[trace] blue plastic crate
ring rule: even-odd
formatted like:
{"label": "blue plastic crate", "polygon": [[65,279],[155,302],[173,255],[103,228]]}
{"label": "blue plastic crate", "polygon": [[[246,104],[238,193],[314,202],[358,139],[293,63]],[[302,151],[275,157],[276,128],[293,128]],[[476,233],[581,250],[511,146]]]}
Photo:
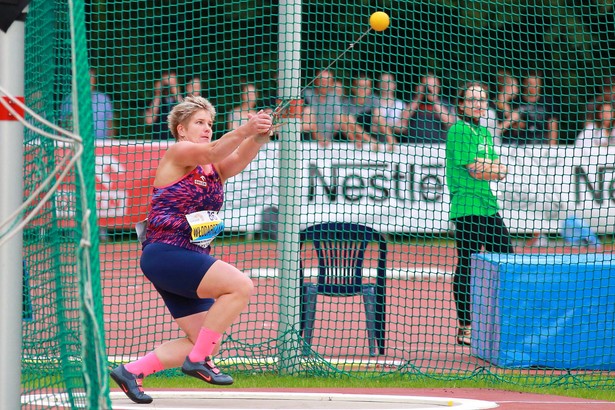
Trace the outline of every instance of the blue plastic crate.
{"label": "blue plastic crate", "polygon": [[569,255],[545,255],[476,254],[472,262],[472,295],[473,299],[472,354],[493,364],[504,367],[541,367],[561,369],[580,369],[615,370],[615,256],[603,254]]}

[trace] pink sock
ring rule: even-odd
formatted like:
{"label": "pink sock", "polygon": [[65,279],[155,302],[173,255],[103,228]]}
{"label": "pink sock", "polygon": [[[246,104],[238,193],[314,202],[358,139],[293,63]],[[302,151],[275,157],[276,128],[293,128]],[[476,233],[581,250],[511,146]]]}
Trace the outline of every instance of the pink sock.
{"label": "pink sock", "polygon": [[134,362],[129,363],[125,365],[126,370],[133,374],[138,375],[143,374],[143,378],[147,376],[158,371],[163,370],[163,366],[153,351]]}
{"label": "pink sock", "polygon": [[222,334],[216,332],[210,329],[205,328],[201,328],[199,335],[192,350],[189,355],[189,359],[193,362],[197,362],[202,361],[207,357],[211,355],[217,342],[222,338]]}

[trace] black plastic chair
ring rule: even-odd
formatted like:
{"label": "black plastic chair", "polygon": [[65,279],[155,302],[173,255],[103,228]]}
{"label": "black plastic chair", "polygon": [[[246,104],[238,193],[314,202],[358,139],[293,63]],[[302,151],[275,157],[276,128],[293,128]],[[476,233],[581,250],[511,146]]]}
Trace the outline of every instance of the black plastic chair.
{"label": "black plastic chair", "polygon": [[[300,232],[301,248],[307,243],[312,243],[318,257],[318,271],[317,284],[304,281],[304,272],[303,261],[300,259],[301,307],[301,318],[300,325],[305,345],[305,353],[310,354],[317,299],[318,294],[333,296],[350,296],[362,294],[366,313],[366,326],[368,337],[370,355],[385,354],[386,272],[387,245],[383,236],[373,228],[358,224],[330,222],[311,226]],[[363,273],[363,265],[366,248],[371,242],[377,242],[379,247],[376,284],[364,282]]]}

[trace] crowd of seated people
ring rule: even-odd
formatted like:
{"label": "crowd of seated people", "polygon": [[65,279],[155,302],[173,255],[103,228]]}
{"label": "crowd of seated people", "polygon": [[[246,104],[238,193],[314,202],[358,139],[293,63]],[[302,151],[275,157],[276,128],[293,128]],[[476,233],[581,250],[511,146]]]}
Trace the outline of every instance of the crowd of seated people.
{"label": "crowd of seated people", "polygon": [[364,144],[370,145],[376,141],[358,122],[356,117],[348,112],[348,104],[344,102],[343,86],[335,79],[330,71],[324,69],[315,76],[314,87],[306,89],[303,96],[305,103],[303,121],[305,125],[304,130],[310,132],[315,140],[323,147],[329,146],[331,142],[341,135],[341,138],[354,143],[357,148],[363,148]]}
{"label": "crowd of seated people", "polygon": [[[305,101],[304,129],[325,147],[334,139],[352,141],[360,147],[365,142],[374,142],[384,144],[388,150],[394,150],[395,144],[440,144],[445,142],[448,130],[458,119],[455,109],[455,98],[444,93],[440,77],[430,71],[421,76],[413,91],[409,102],[402,99],[395,73],[383,72],[374,80],[362,73],[352,79],[351,89],[346,95],[340,83],[330,71],[318,73],[313,87],[306,90],[303,97]],[[544,80],[541,72],[531,71],[521,78],[517,78],[508,70],[500,70],[497,75],[494,95],[485,116],[480,123],[488,128],[498,143],[517,145],[535,144],[554,145],[558,144],[559,124],[559,109],[557,103],[544,93]]]}
{"label": "crowd of seated people", "polygon": [[[456,102],[452,92],[445,92],[440,78],[431,70],[420,76],[413,87],[402,90],[394,72],[385,72],[372,76],[362,73],[356,74],[345,87],[331,70],[321,70],[316,73],[312,86],[305,89],[301,98],[303,105],[300,121],[303,141],[316,141],[322,147],[328,147],[334,141],[347,141],[359,148],[393,151],[398,144],[441,144],[445,142],[448,130],[458,119],[454,108]],[[530,70],[521,75],[514,75],[511,69],[503,68],[498,70],[493,80],[484,84],[491,94],[489,108],[481,122],[491,133],[496,144],[515,145],[537,144],[560,145],[560,107],[557,101],[545,92],[545,77],[541,71]],[[153,97],[145,108],[144,119],[153,140],[170,139],[170,134],[166,126],[166,117],[172,106],[182,100],[184,95],[203,95],[200,76],[187,77],[183,91],[175,71],[164,71],[154,84]],[[588,98],[583,127],[579,131],[574,143],[575,147],[606,146],[615,145],[615,121],[613,112],[615,108],[615,78],[607,77],[596,95]],[[237,104],[224,113],[227,129],[235,128],[259,109],[273,109],[273,103],[266,107],[255,82],[241,81]],[[105,126],[96,128],[97,138],[113,137],[113,117],[111,103],[105,102],[103,109],[93,108],[96,124],[105,122]],[[70,107],[66,103],[63,111],[68,112]],[[105,118],[98,121],[96,115]]]}
{"label": "crowd of seated people", "polygon": [[389,151],[393,151],[396,143],[398,142],[393,130],[387,122],[385,117],[381,114],[380,99],[374,92],[373,80],[364,74],[361,74],[352,79],[352,87],[350,96],[345,99],[348,114],[354,118],[363,129],[374,137],[378,144],[382,144]]}

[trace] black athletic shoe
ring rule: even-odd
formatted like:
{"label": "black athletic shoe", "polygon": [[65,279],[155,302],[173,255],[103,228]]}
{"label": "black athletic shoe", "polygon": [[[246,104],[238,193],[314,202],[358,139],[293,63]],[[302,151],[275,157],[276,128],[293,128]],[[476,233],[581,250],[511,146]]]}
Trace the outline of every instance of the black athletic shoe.
{"label": "black athletic shoe", "polygon": [[192,362],[187,356],[181,369],[183,373],[199,379],[211,384],[220,385],[229,385],[233,383],[232,377],[226,374],[221,373],[209,357],[205,358],[205,360],[200,362]]}
{"label": "black athletic shoe", "polygon": [[143,375],[136,375],[131,373],[125,369],[124,365],[121,365],[112,370],[110,375],[128,397],[134,402],[140,404],[147,404],[153,401],[152,397],[144,393],[142,386]]}

